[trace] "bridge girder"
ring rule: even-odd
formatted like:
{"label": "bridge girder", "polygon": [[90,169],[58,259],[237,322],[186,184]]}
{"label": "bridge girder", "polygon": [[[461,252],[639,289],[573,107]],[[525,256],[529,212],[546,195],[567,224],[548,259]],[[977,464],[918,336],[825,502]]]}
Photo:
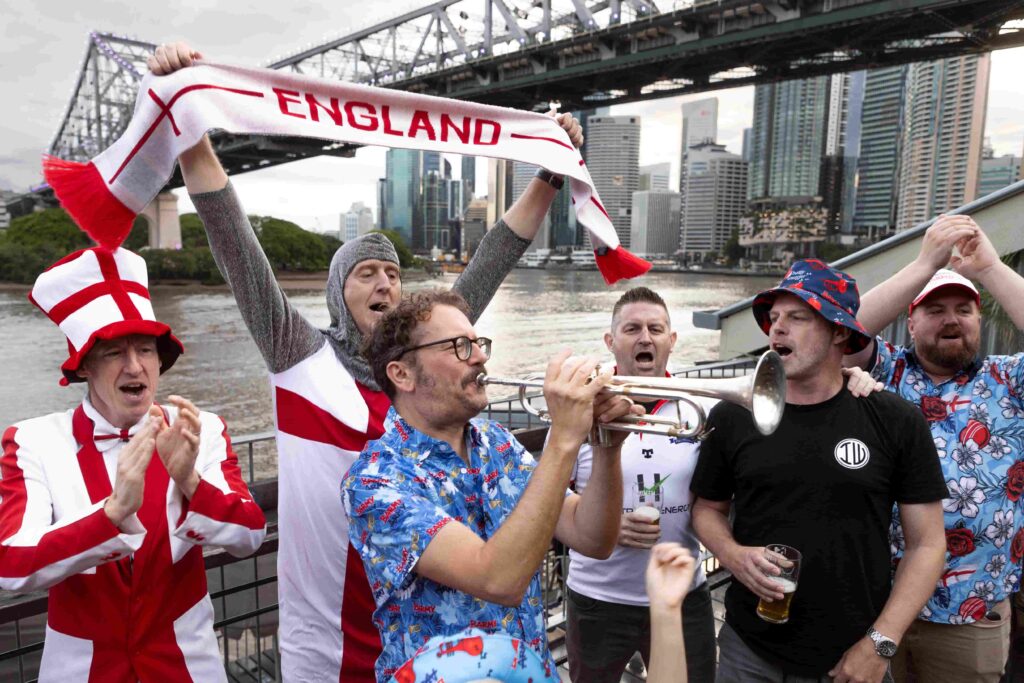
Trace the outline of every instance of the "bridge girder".
{"label": "bridge girder", "polygon": [[[1018,0],[770,0],[673,0],[568,0],[440,0],[425,7],[274,61],[266,66],[322,77],[526,109],[543,108],[549,100],[560,101],[564,109],[577,109],[938,58],[1024,45],[1024,4]],[[120,135],[128,123],[151,43],[95,32],[91,35],[72,99],[49,151],[65,159],[88,160]],[[354,147],[309,141],[221,135],[213,139],[229,172],[242,172],[321,154],[352,156]]]}

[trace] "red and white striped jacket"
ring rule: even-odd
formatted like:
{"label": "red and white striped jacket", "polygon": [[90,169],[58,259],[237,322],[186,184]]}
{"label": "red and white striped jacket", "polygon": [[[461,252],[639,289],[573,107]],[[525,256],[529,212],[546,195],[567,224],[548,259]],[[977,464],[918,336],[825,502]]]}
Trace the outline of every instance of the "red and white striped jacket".
{"label": "red and white striped jacket", "polygon": [[[121,440],[93,441],[94,432],[117,433],[86,401],[78,408],[20,422],[4,431],[0,487],[0,588],[16,591],[49,590],[49,611],[39,681],[126,683],[138,681],[226,681],[226,676],[213,627],[213,608],[207,589],[202,547],[221,546],[236,557],[254,553],[265,536],[265,518],[242,480],[223,420],[211,413],[200,413],[202,429],[196,468],[202,479],[191,500],[186,500],[155,453],[147,469],[142,507],[116,528],[103,511],[104,500],[111,494]],[[173,423],[177,408],[167,407],[164,412]]]}
{"label": "red and white striped jacket", "polygon": [[313,683],[327,683],[374,680],[374,664],[380,652],[380,639],[371,617],[375,606],[361,559],[349,542],[347,521],[341,499],[340,484],[368,440],[379,438],[390,402],[383,392],[372,391],[353,379],[326,341],[319,351],[285,371],[271,375],[274,392],[279,468],[278,524],[279,528],[278,572],[280,607],[280,644],[285,679]]}

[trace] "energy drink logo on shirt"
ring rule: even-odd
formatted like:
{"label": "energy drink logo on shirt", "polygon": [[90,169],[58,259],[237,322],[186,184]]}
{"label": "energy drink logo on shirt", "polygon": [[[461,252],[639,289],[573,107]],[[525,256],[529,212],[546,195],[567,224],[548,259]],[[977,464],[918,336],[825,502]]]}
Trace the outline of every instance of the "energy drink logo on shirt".
{"label": "energy drink logo on shirt", "polygon": [[662,479],[660,473],[653,473],[654,482],[650,485],[645,487],[645,479],[643,474],[637,474],[637,482],[638,502],[645,503],[653,502],[658,503],[662,502],[662,494],[661,489],[665,482],[667,482],[671,475]]}

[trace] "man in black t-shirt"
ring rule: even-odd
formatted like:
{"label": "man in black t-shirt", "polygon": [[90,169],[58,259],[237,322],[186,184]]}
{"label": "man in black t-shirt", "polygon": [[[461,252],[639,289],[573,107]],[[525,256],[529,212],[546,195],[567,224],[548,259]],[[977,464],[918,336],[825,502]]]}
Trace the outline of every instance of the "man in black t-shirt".
{"label": "man in black t-shirt", "polygon": [[[718,683],[796,680],[876,683],[891,680],[887,666],[903,634],[930,595],[943,567],[945,543],[940,502],[947,494],[928,427],[916,407],[893,395],[879,392],[858,400],[844,390],[842,355],[864,347],[870,340],[855,318],[859,302],[855,280],[815,259],[795,263],[778,287],[756,296],[752,312],[770,340],[770,347],[782,356],[787,378],[787,403],[780,427],[770,436],[759,435],[748,412],[723,401],[708,416],[714,430],[704,443],[691,486],[696,498],[692,514],[697,535],[735,578],[726,595],[726,623],[721,629]],[[802,552],[802,565],[787,624],[763,622],[755,613],[758,599],[783,600],[779,584],[767,577],[780,572],[766,557],[766,544],[786,544]],[[898,505],[907,541],[907,553],[891,584],[888,532],[894,502]]]}

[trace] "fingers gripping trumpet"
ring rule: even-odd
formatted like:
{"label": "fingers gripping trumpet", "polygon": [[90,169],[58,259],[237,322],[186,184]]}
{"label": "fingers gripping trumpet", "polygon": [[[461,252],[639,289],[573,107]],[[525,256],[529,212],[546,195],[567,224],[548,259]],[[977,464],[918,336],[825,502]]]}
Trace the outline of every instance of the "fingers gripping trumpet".
{"label": "fingers gripping trumpet", "polygon": [[[751,412],[757,429],[764,436],[774,432],[780,422],[785,405],[785,375],[780,356],[775,351],[768,351],[760,357],[752,374],[734,378],[706,379],[614,376],[602,391],[641,401],[664,400],[677,402],[677,417],[659,415],[625,416],[618,421],[601,425],[600,430],[609,430],[658,434],[673,437],[701,440],[710,435],[703,407],[691,397],[698,396],[720,399],[742,406]],[[546,422],[551,422],[546,410],[533,407],[529,390],[543,388],[543,381],[536,379],[516,379],[492,377],[482,373],[477,378],[478,384],[515,386],[519,388],[519,400],[524,410]],[[684,419],[680,403],[687,403],[698,416],[694,424]]]}

